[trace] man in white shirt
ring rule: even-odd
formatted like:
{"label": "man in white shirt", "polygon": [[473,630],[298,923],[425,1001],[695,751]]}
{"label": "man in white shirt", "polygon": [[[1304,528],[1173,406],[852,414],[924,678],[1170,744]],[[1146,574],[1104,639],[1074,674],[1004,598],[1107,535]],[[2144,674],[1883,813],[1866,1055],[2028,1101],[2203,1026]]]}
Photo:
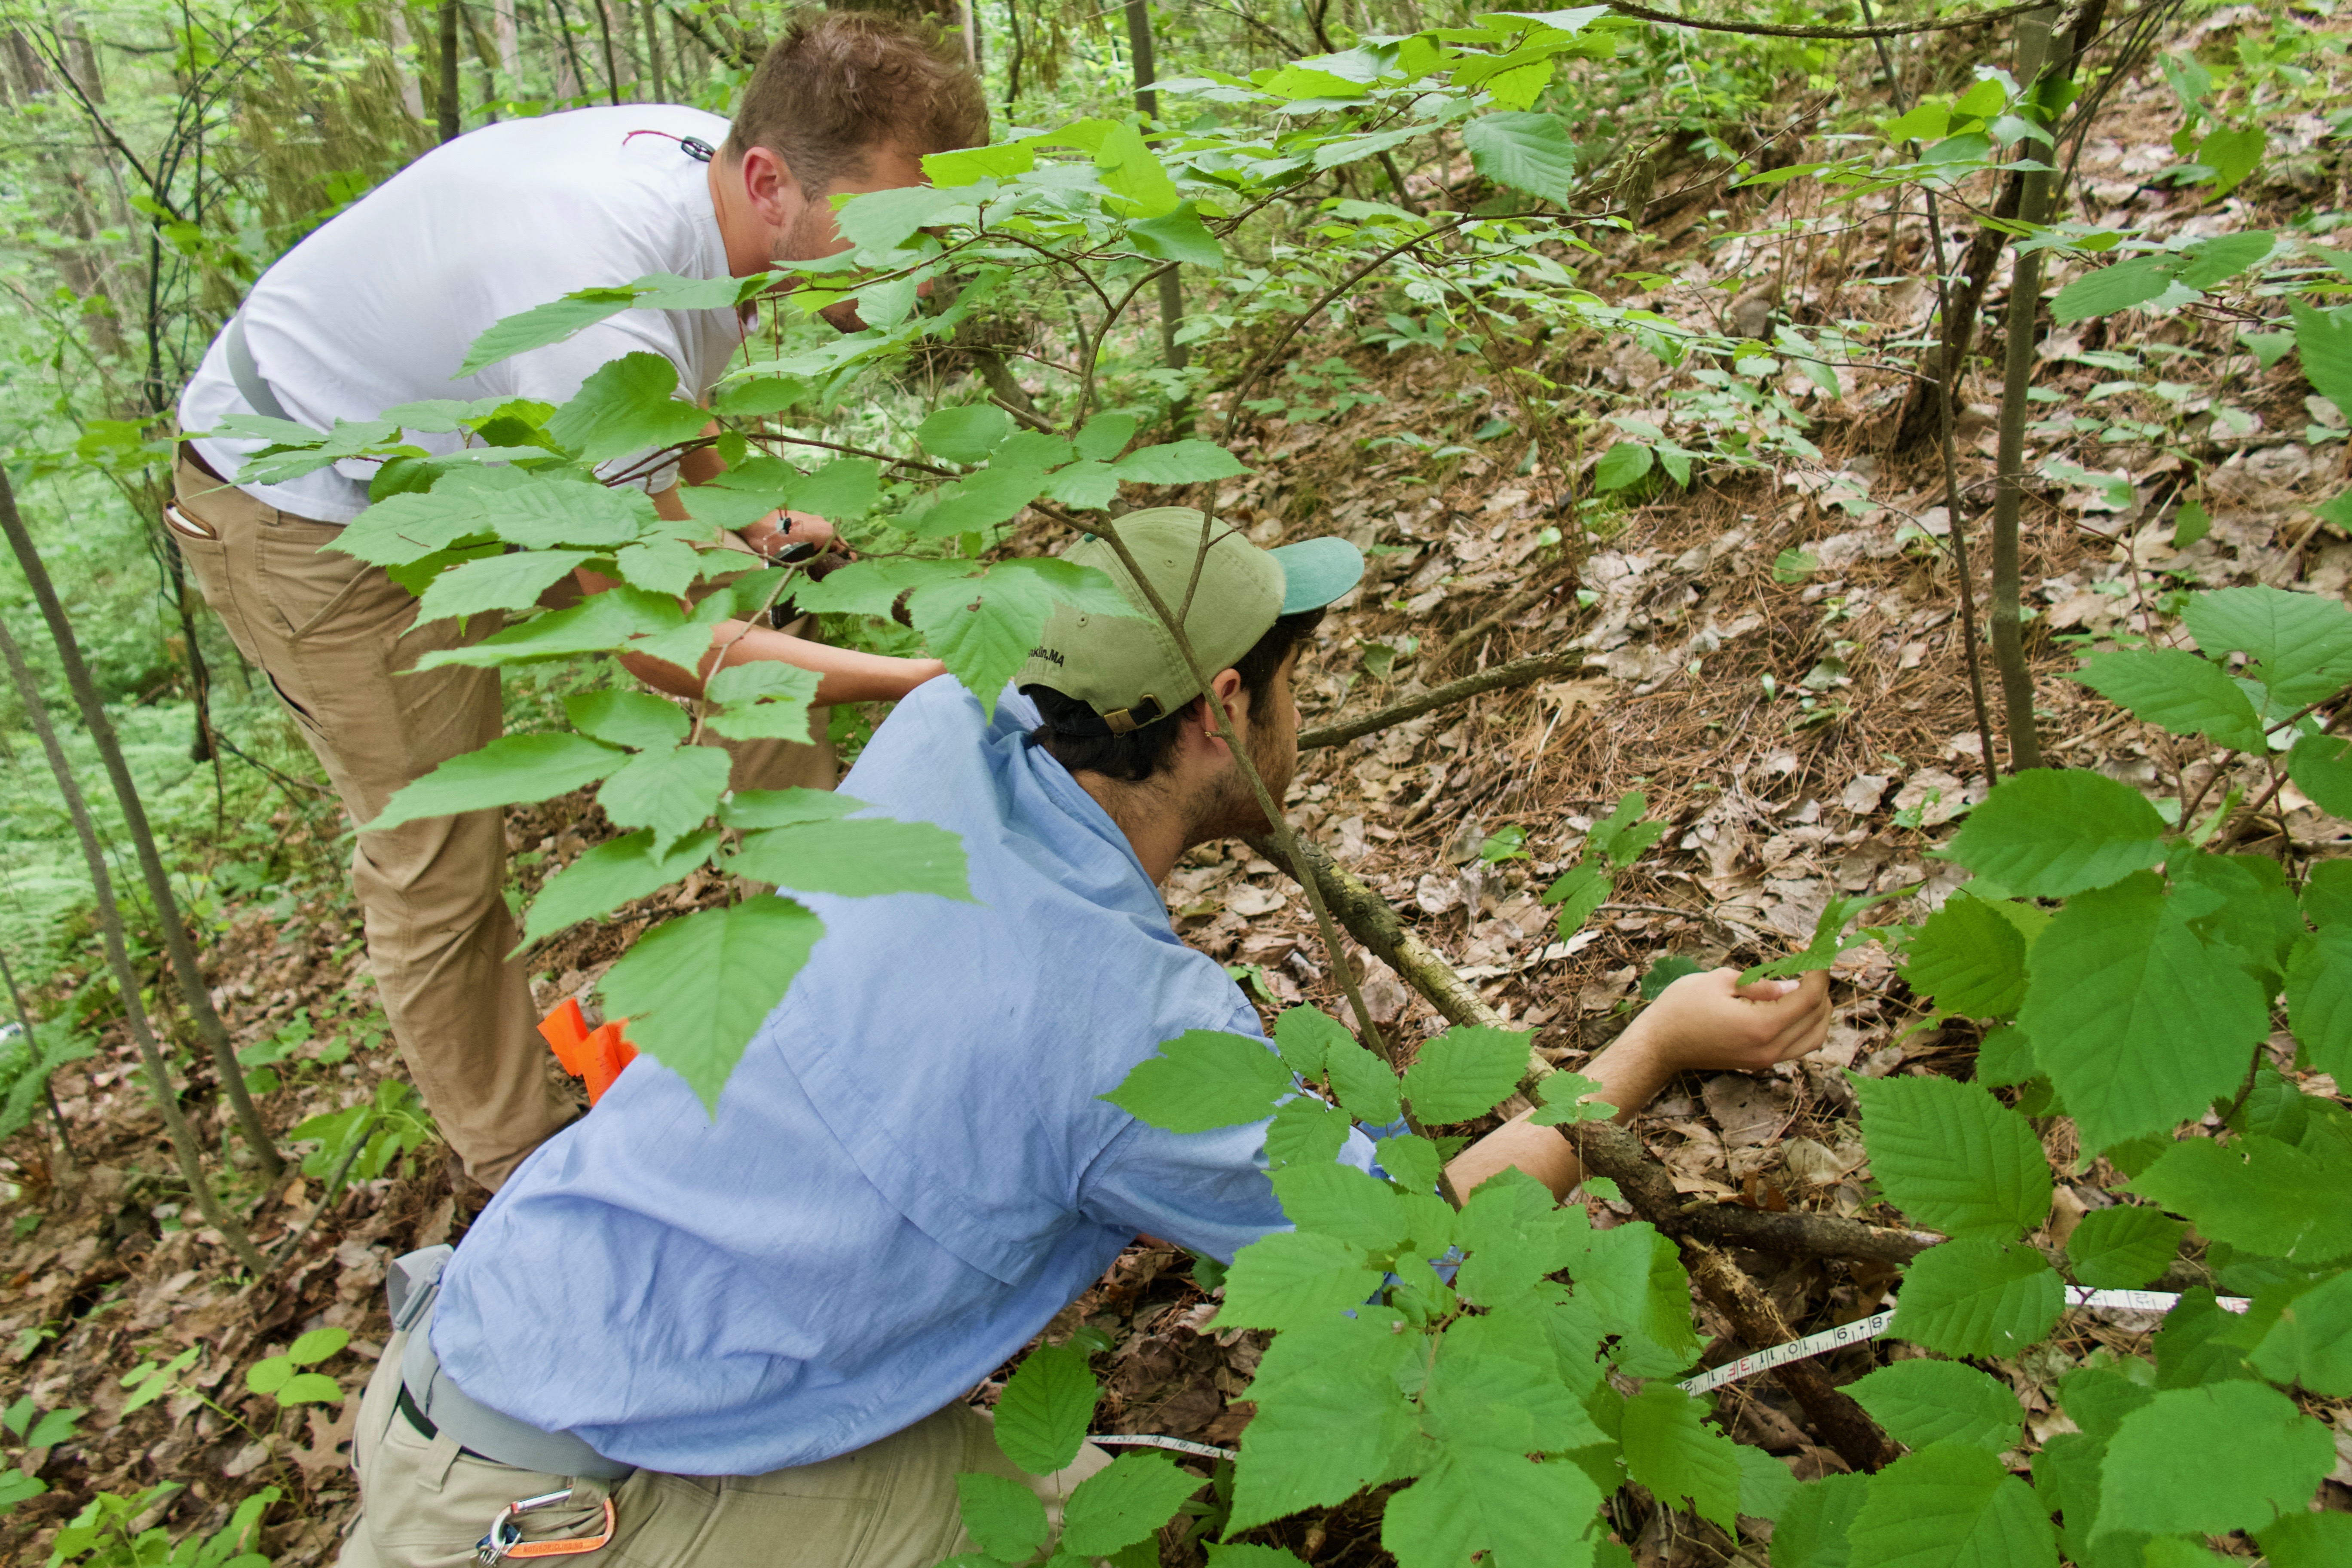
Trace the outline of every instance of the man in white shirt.
{"label": "man in white shirt", "polygon": [[[841,249],[829,196],[920,184],[920,156],[985,141],[986,111],[978,83],[915,33],[869,13],[837,11],[793,27],[750,82],[734,122],[677,105],[599,108],[488,126],[436,149],[299,244],[262,278],[184,392],[182,426],[203,433],[234,414],[273,414],[320,428],[423,398],[524,397],[562,404],[602,364],[634,351],[660,353],[677,367],[681,393],[699,402],[720,376],[747,328],[735,312],[632,310],[467,378],[451,378],[476,336],[498,321],[577,289],[624,283],[651,273],[739,278]],[[261,443],[199,435],[183,444],[168,521],[191,570],[246,658],[268,674],[356,822],[373,820],[399,787],[500,733],[499,673],[455,667],[415,672],[421,655],[495,631],[497,616],[415,625],[415,600],[380,569],[324,548],[366,507],[371,465],[352,460],[275,485],[229,482]],[[547,1075],[503,889],[503,815],[494,809],[360,834],[352,868],[379,994],[411,1073],[469,1176],[491,1188],[571,1115]],[[730,621],[717,629],[727,663],[775,658],[820,674],[819,703],[896,699],[943,668],[937,661],[880,658]],[[810,743],[730,743],[735,787],[832,786],[835,767],[820,710]],[[638,479],[665,517],[689,515],[677,486],[714,477],[716,455],[703,450]],[[821,519],[782,514],[745,532],[755,551],[830,540]],[[676,695],[699,691],[702,670],[639,661],[632,671]],[[457,438],[410,436],[418,445],[454,447]]]}

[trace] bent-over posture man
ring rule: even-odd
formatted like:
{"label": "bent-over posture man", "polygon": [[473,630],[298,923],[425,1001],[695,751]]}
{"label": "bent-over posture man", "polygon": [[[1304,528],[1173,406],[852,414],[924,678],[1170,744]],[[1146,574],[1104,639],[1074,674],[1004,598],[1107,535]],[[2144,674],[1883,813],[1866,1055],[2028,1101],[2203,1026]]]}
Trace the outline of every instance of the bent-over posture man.
{"label": "bent-over posture man", "polygon": [[[1004,1459],[964,1396],[1097,1278],[1139,1232],[1223,1258],[1286,1222],[1265,1173],[1265,1123],[1184,1136],[1151,1128],[1099,1099],[1165,1041],[1194,1028],[1264,1037],[1254,1009],[1216,962],[1180,942],[1156,886],[1190,846],[1267,828],[1210,708],[1223,708],[1278,800],[1297,761],[1291,672],[1322,610],[1361,574],[1353,547],[1326,539],[1267,552],[1226,531],[1206,556],[1185,626],[1213,679],[1202,693],[1105,542],[1080,543],[1067,558],[1110,572],[1139,617],[1057,612],[994,719],[951,679],[931,680],[895,709],[844,784],[876,809],[961,834],[974,903],[915,894],[851,900],[809,895],[828,932],[748,1047],[712,1118],[682,1079],[640,1058],[590,1114],[532,1154],[483,1213],[438,1279],[407,1294],[356,1425],[363,1510],[341,1559],[346,1568],[459,1564],[508,1503],[552,1492],[555,1501],[523,1517],[528,1540],[587,1542],[615,1527],[593,1562],[638,1568],[756,1563],[783,1568],[926,1568],[962,1550],[954,1476],[978,1468],[1029,1482],[1051,1503],[1108,1458],[1090,1446],[1063,1476],[1029,1481]],[[1758,1068],[1818,1047],[1829,1020],[1823,976],[1735,992],[1727,969],[1678,981],[1586,1070],[1630,1110],[1681,1068]],[[1556,1131],[1511,1121],[1455,1158],[1461,1185],[1517,1164],[1563,1194],[1580,1175]],[[1127,515],[1118,530],[1168,604],[1183,603],[1202,529],[1199,512],[1173,510]],[[1339,1158],[1369,1168],[1375,1146],[1360,1131]],[[428,1281],[437,1257],[403,1260]]]}
{"label": "bent-over posture man", "polygon": [[[636,351],[667,357],[687,396],[705,399],[748,330],[733,310],[633,310],[463,379],[452,379],[476,336],[498,321],[572,290],[662,274],[739,278],[840,249],[829,196],[920,184],[920,155],[984,141],[987,117],[977,83],[914,34],[866,13],[841,11],[793,27],[754,73],[734,123],[688,107],[593,108],[484,127],[427,154],[297,246],[270,269],[205,357],[181,404],[184,427],[204,433],[231,415],[265,414],[323,428],[421,399],[513,397],[562,404],[603,363]],[[277,484],[228,484],[261,442],[198,436],[182,445],[169,522],[180,551],[241,652],[265,670],[356,821],[373,819],[398,788],[500,733],[499,674],[493,668],[414,669],[422,655],[498,630],[495,614],[415,626],[415,600],[382,570],[326,548],[367,505],[371,465],[353,460]],[[503,816],[490,809],[360,835],[352,867],[373,969],[394,1035],[445,1136],[476,1181],[493,1188],[571,1113],[548,1082],[524,973],[504,957],[519,938],[503,900]],[[772,658],[819,672],[819,703],[897,699],[942,669],[936,661],[880,658],[727,622],[715,639],[730,663]],[[832,786],[834,763],[820,707],[809,742],[730,742],[734,787]],[[716,456],[704,450],[641,479],[664,517],[686,518],[677,482],[713,478]],[[831,538],[822,521],[793,515],[746,530],[745,542],[761,552]],[[639,658],[632,671],[673,694],[696,694],[703,674]],[[421,447],[454,450],[458,437],[410,436]],[[835,306],[835,325],[856,326],[854,307]]]}

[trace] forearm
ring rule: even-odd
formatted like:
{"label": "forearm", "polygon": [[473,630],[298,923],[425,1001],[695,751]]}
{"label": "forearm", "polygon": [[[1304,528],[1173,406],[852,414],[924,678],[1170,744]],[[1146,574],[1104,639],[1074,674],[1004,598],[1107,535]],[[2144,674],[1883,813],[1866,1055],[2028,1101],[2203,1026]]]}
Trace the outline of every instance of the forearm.
{"label": "forearm", "polygon": [[722,665],[729,667],[767,659],[814,671],[821,677],[814,701],[822,705],[898,700],[945,669],[939,660],[894,658],[837,647],[732,619],[716,625],[712,648],[692,674],[674,665],[640,655],[621,654],[621,663],[645,683],[677,696],[699,697],[704,681]]}
{"label": "forearm", "polygon": [[[1570,1146],[1555,1127],[1531,1123],[1532,1110],[1509,1120],[1456,1156],[1446,1168],[1456,1192],[1466,1196],[1477,1184],[1508,1168],[1517,1167],[1542,1182],[1557,1198],[1564,1198],[1582,1178],[1583,1171]],[[1638,1021],[1578,1071],[1601,1085],[1597,1100],[1617,1108],[1619,1121],[1627,1120],[1648,1104],[1674,1072]]]}

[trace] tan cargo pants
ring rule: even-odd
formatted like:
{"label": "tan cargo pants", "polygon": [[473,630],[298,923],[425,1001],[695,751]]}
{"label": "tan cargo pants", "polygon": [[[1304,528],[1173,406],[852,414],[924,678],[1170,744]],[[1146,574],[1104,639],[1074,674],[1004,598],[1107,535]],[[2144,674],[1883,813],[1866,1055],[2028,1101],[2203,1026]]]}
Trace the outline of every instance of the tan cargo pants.
{"label": "tan cargo pants", "polygon": [[959,1403],[897,1434],[835,1459],[754,1477],[696,1478],[641,1470],[616,1483],[550,1476],[469,1458],[446,1432],[427,1440],[396,1406],[405,1331],[393,1335],[362,1400],[352,1443],[362,1510],[349,1527],[340,1568],[462,1568],[499,1510],[516,1500],[572,1489],[569,1501],[523,1516],[525,1540],[572,1539],[599,1533],[604,1499],[614,1504],[615,1534],[594,1553],[550,1560],[585,1568],[928,1568],[975,1547],[961,1529],[954,1476],[983,1469],[1025,1483],[1041,1499],[1056,1528],[1069,1490],[1110,1462],[1109,1454],[1086,1444],[1071,1467],[1049,1478],[1025,1477],[996,1447],[988,1415]]}
{"label": "tan cargo pants", "polygon": [[[216,479],[187,460],[184,449],[173,478],[181,514],[171,529],[190,571],[245,658],[260,668],[292,715],[355,823],[373,819],[399,787],[501,733],[499,671],[456,667],[414,671],[423,653],[487,637],[503,623],[494,615],[415,626],[415,599],[379,568],[329,550],[341,529],[284,512]],[[475,1180],[494,1190],[518,1163],[569,1119],[569,1107],[550,1080],[524,969],[504,959],[520,937],[504,899],[503,812],[486,810],[359,834],[352,868],[378,994],[408,1068],[449,1144]],[[725,742],[735,788],[832,787],[836,774],[830,743]],[[825,733],[821,709],[813,733]]]}

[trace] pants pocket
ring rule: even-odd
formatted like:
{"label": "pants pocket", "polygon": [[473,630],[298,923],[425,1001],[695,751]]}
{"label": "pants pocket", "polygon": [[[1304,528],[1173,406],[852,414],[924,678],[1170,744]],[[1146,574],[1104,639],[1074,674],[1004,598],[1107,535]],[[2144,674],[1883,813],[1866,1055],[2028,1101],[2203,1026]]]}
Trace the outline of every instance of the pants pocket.
{"label": "pants pocket", "polygon": [[261,593],[283,636],[299,642],[333,623],[345,632],[361,634],[390,629],[414,613],[415,598],[376,566],[327,547],[339,541],[342,530],[324,524],[288,521],[262,530],[257,542]]}

